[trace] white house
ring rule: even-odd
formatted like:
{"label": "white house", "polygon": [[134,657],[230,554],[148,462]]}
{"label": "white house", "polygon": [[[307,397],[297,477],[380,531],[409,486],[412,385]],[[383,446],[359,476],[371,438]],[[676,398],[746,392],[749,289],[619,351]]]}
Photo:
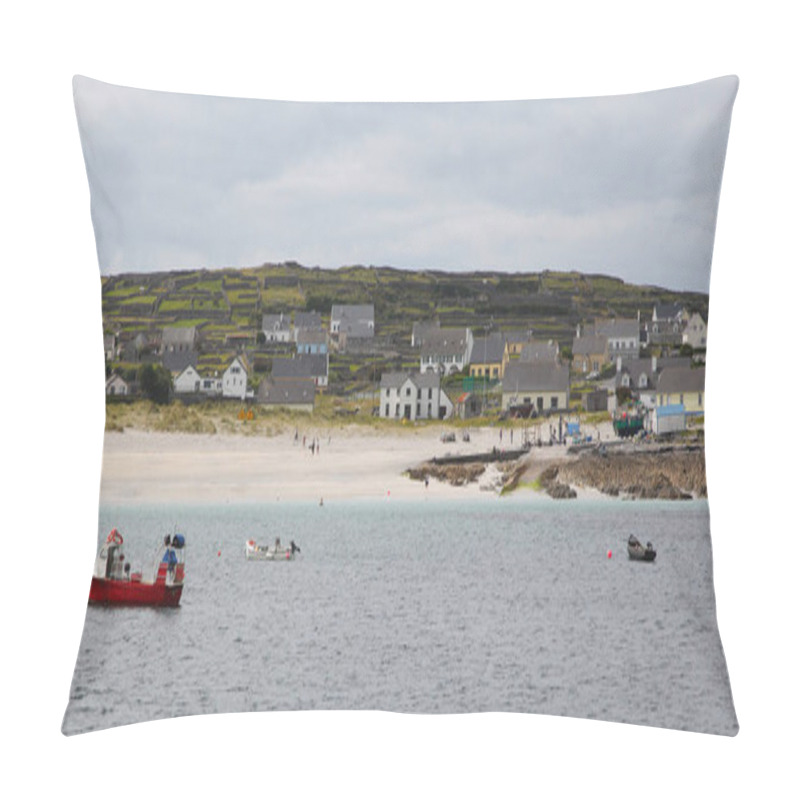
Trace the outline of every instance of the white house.
{"label": "white house", "polygon": [[235,357],[223,374],[222,379],[222,396],[225,398],[235,398],[244,399],[247,395],[247,370],[243,360],[239,357]]}
{"label": "white house", "polygon": [[686,311],[680,304],[670,303],[654,305],[652,319],[647,326],[648,340],[649,344],[668,345],[677,345],[681,343],[682,333],[686,319]]}
{"label": "white house", "polygon": [[282,314],[264,314],[262,317],[262,330],[265,336],[266,342],[290,342],[293,337],[293,333],[289,318]]}
{"label": "white house", "polygon": [[193,365],[187,365],[175,378],[173,382],[174,390],[176,394],[180,394],[199,393],[202,380],[201,376]]}
{"label": "white house", "polygon": [[690,345],[693,349],[703,349],[707,347],[707,325],[699,313],[695,312],[690,316],[682,333],[682,343]]}
{"label": "white house", "polygon": [[105,386],[106,394],[110,396],[127,396],[129,393],[129,387],[126,381],[120,376],[116,374],[112,374],[108,379]]}
{"label": "white house", "polygon": [[424,373],[429,372],[441,375],[448,375],[462,370],[470,363],[474,342],[472,332],[469,328],[441,328],[437,331],[429,332],[421,347],[420,362],[420,372]]}
{"label": "white house", "polygon": [[613,319],[611,320],[596,320],[591,335],[598,337],[605,337],[607,341],[607,355],[609,359],[614,360],[619,356],[626,358],[638,358],[640,353],[640,325],[637,319]]}
{"label": "white house", "polygon": [[371,338],[374,334],[374,305],[370,304],[356,305],[344,305],[334,304],[331,311],[330,333],[335,335],[344,334],[351,339],[360,338]]}
{"label": "white house", "polygon": [[453,403],[441,388],[439,375],[435,373],[413,373],[386,373],[381,376],[379,416],[383,418],[415,420],[420,419],[447,419],[453,415]]}

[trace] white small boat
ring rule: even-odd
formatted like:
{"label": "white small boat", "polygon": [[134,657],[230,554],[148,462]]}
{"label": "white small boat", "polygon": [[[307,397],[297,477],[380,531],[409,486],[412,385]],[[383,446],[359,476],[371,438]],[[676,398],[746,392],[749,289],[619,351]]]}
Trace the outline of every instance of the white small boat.
{"label": "white small boat", "polygon": [[300,548],[291,540],[289,547],[282,547],[279,537],[272,546],[257,544],[253,539],[246,541],[245,551],[245,555],[248,560],[283,561],[292,560],[295,558],[295,554],[300,552]]}

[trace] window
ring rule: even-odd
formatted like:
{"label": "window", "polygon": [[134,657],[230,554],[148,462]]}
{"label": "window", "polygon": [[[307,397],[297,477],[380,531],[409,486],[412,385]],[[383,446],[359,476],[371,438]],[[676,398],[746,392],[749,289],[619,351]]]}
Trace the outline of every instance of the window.
{"label": "window", "polygon": [[550,400],[550,409],[554,409],[558,408],[558,397],[556,396],[552,396]]}
{"label": "window", "polygon": [[389,417],[390,413],[390,407],[388,403],[385,406],[385,412],[384,416],[387,417]]}
{"label": "window", "polygon": [[432,398],[432,388],[429,387],[428,390],[428,399],[431,400]]}

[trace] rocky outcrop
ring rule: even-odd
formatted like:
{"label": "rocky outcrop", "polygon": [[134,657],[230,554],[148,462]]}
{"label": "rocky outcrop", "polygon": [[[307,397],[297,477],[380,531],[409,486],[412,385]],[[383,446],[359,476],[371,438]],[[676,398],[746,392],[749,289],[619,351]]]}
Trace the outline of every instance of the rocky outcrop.
{"label": "rocky outcrop", "polygon": [[496,463],[486,463],[482,460],[459,463],[442,463],[435,460],[430,460],[410,469],[407,474],[411,479],[423,481],[427,478],[445,482],[455,486],[461,486],[478,481],[480,490],[500,492],[509,490],[516,484],[524,469],[519,461],[508,461]]}
{"label": "rocky outcrop", "polygon": [[578,458],[566,460],[559,466],[560,478],[572,485],[592,487],[612,496],[626,496],[644,499],[688,499],[707,496],[704,452],[700,447],[658,449],[650,452],[634,451],[608,452],[602,455],[599,451],[584,452]]}
{"label": "rocky outcrop", "polygon": [[553,499],[571,499],[578,496],[575,487],[592,488],[614,497],[679,500],[707,496],[704,452],[702,447],[652,447],[638,450],[636,446],[625,446],[618,449],[588,450],[539,466],[528,458],[488,465],[484,462],[438,463],[433,459],[407,471],[410,478],[417,480],[433,479],[459,486],[478,481],[482,489],[506,493],[514,489],[521,480],[533,480]]}
{"label": "rocky outcrop", "polygon": [[449,483],[455,486],[461,486],[477,480],[484,472],[486,468],[486,463],[442,464],[431,462],[427,462],[408,470],[408,476],[415,480],[425,480],[425,477]]}
{"label": "rocky outcrop", "polygon": [[577,492],[566,483],[559,480],[560,470],[560,466],[556,465],[552,465],[543,471],[539,477],[539,483],[549,496],[555,499],[572,499],[577,497]]}

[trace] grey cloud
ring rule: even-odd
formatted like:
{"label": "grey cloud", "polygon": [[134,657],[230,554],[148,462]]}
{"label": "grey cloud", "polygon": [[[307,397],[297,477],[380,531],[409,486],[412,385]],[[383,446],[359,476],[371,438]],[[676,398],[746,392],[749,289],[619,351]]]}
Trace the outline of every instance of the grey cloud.
{"label": "grey cloud", "polygon": [[608,272],[629,280],[683,288],[707,289],[720,178],[737,79],[725,78],[681,88],[632,96],[570,100],[435,104],[301,103],[214,98],[126,89],[76,77],[75,98],[90,183],[100,266],[103,272],[209,266],[249,265],[288,258],[329,268],[353,262],[412,268],[489,269],[571,268]]}

